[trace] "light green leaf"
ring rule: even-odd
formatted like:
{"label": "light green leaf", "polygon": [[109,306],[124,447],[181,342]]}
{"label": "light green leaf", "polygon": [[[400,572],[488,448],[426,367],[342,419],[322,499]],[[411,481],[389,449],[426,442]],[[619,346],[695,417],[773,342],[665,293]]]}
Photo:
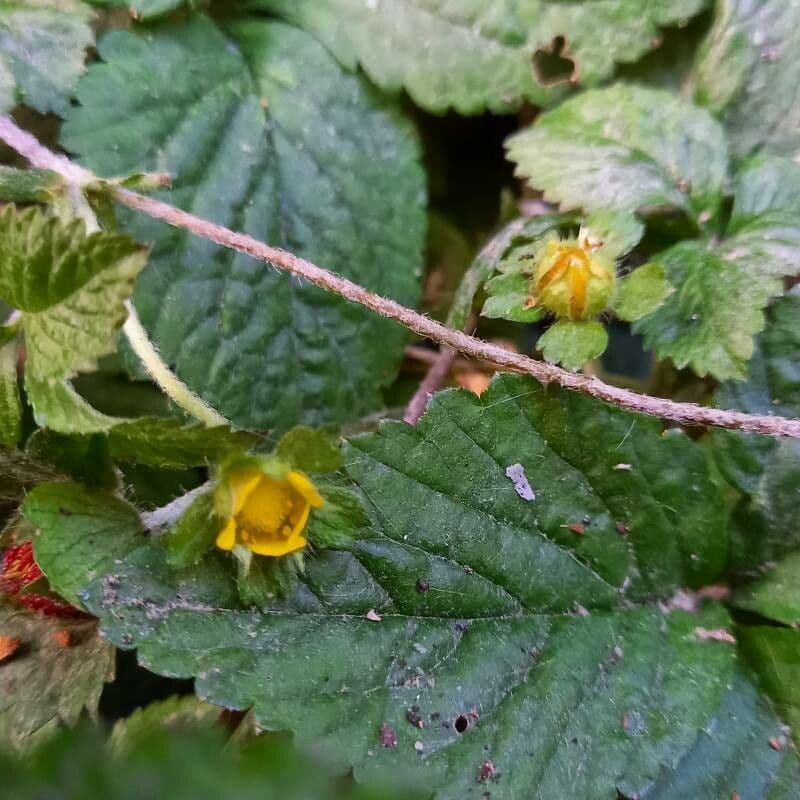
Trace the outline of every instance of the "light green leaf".
{"label": "light green leaf", "polygon": [[486,300],[481,311],[481,316],[494,319],[503,319],[523,323],[530,323],[538,321],[545,313],[543,308],[529,305],[531,299],[530,286],[532,280],[521,275],[502,275],[491,280],[487,285],[487,289],[491,294]]}
{"label": "light green leaf", "polygon": [[116,332],[127,316],[124,302],[132,292],[134,280],[145,264],[146,251],[127,236],[103,231],[87,235],[82,221],[67,223],[34,207],[20,212],[9,205],[0,216],[0,296],[13,307],[21,310],[27,351],[26,372],[38,381],[54,382],[73,377],[77,372],[95,370],[99,357],[114,353]]}
{"label": "light green leaf", "polygon": [[0,166],[0,200],[7,202],[22,203],[47,202],[64,189],[64,179],[57,173],[41,169],[21,169],[4,166]]}
{"label": "light green leaf", "polygon": [[730,228],[733,232],[754,218],[767,213],[779,211],[796,212],[800,211],[800,165],[789,159],[775,156],[763,155],[748,160],[737,173],[735,181],[734,206],[730,223]]}
{"label": "light green leaf", "polygon": [[785,0],[719,0],[714,25],[701,51],[694,77],[694,98],[721,116],[729,132],[734,153],[742,159],[757,150],[791,156],[800,153],[800,62],[800,6]]}
{"label": "light green leaf", "polygon": [[23,103],[43,113],[52,112],[63,114],[68,107],[70,95],[79,76],[83,72],[85,49],[94,41],[90,25],[91,14],[87,6],[75,0],[1,0],[0,5],[0,112],[8,111],[14,104]]}
{"label": "light green leaf", "polygon": [[31,371],[27,370],[25,376],[25,388],[28,400],[33,410],[35,420],[38,426],[67,434],[88,434],[104,432],[125,420],[103,414],[94,409],[78,394],[70,383],[66,381],[49,382],[35,377]]}
{"label": "light green leaf", "polygon": [[[706,6],[705,0],[658,0],[645,6],[635,0],[601,0],[590,3],[564,3],[557,0],[503,0],[493,3],[477,1],[454,3],[444,0],[415,0],[398,4],[395,0],[376,0],[367,4],[362,0],[249,0],[250,8],[275,12],[317,36],[349,70],[359,65],[379,87],[391,90],[405,89],[419,106],[438,113],[451,107],[461,113],[474,113],[487,109],[504,113],[516,109],[524,99],[542,105],[564,96],[572,84],[596,85],[611,75],[616,62],[632,62],[652,48],[660,27],[685,21]],[[554,75],[547,68],[546,61],[557,61]]]}
{"label": "light green leaf", "polygon": [[601,249],[608,258],[615,261],[627,254],[640,242],[645,230],[644,224],[635,216],[629,213],[606,210],[601,210],[589,215],[582,225],[587,229],[591,236],[602,241]]}
{"label": "light green leaf", "polygon": [[578,370],[589,361],[600,356],[605,350],[608,344],[608,335],[603,324],[595,320],[582,321],[560,320],[554,324],[539,338],[537,346],[542,352],[546,360],[552,363],[559,363],[569,369]]}
{"label": "light green leaf", "polygon": [[0,445],[7,446],[15,446],[22,435],[22,411],[18,384],[19,341],[15,331],[0,327]]}
{"label": "light green leaf", "polygon": [[[0,633],[21,642],[18,652],[0,667],[0,745],[20,750],[27,749],[53,733],[62,725],[75,725],[87,709],[94,715],[105,682],[114,678],[115,649],[98,635],[96,622],[92,620],[59,619],[0,604]],[[68,647],[60,646],[54,637],[57,631],[67,631],[72,640]]]}
{"label": "light green leaf", "polygon": [[[138,514],[132,506],[108,493],[71,483],[42,483],[28,493],[22,508],[24,515],[34,526],[59,533],[55,537],[41,536],[33,542],[36,562],[46,575],[55,571],[56,562],[63,562],[58,568],[59,582],[56,591],[73,605],[81,606],[79,593],[85,585],[88,576],[106,574],[114,567],[107,555],[111,550],[120,555],[133,549],[140,543],[142,527]],[[73,559],[62,558],[66,540],[72,541],[76,548]]]}
{"label": "light green leaf", "polygon": [[737,634],[738,641],[748,660],[758,674],[764,690],[775,700],[782,715],[788,724],[792,726],[796,744],[800,739],[800,631],[782,628],[762,626],[739,627]]}
{"label": "light green leaf", "polygon": [[667,283],[663,266],[657,263],[650,263],[639,267],[621,279],[617,284],[616,291],[612,304],[612,308],[619,318],[628,321],[634,321],[656,310],[672,290]]}
{"label": "light green leaf", "polygon": [[259,439],[254,434],[241,431],[233,431],[223,426],[209,428],[168,418],[142,418],[123,422],[114,426],[109,432],[109,443],[113,457],[118,460],[171,469],[218,463],[231,453],[249,450]]}
{"label": "light green leaf", "polygon": [[[710,375],[720,380],[744,378],[748,361],[754,352],[753,335],[763,330],[765,324],[764,309],[770,299],[782,292],[782,282],[773,271],[771,262],[764,262],[762,248],[769,246],[770,227],[729,238],[720,248],[713,249],[699,242],[687,241],[674,246],[652,260],[664,268],[668,283],[676,289],[655,312],[636,323],[635,330],[643,334],[645,345],[654,351],[659,358],[670,358],[679,369],[688,366],[699,376]],[[794,230],[800,244],[800,226]]]}
{"label": "light green leaf", "polygon": [[800,626],[800,553],[793,553],[780,562],[763,577],[752,584],[741,588],[734,596],[733,601],[737,607],[756,612],[769,619],[789,625]]}
{"label": "light green leaf", "polygon": [[[424,230],[424,185],[418,146],[407,121],[358,76],[346,75],[311,35],[272,21],[237,22],[226,36],[205,16],[194,15],[184,24],[154,28],[141,35],[116,30],[99,42],[100,64],[93,66],[78,88],[79,106],[71,111],[61,141],[101,175],[156,169],[174,175],[168,201],[197,214],[290,250],[409,305],[417,299]],[[400,360],[406,333],[393,323],[248,258],[140,216],[126,223],[142,241],[156,241],[151,263],[136,286],[136,308],[165,359],[191,388],[238,426],[283,430],[300,422],[313,425],[358,417],[382,405],[379,388],[392,380]]]}
{"label": "light green leaf", "polygon": [[517,173],[528,179],[534,188],[543,190],[547,199],[566,209],[634,211],[666,206],[681,209],[695,219],[713,217],[718,209],[727,172],[727,150],[722,128],[708,113],[666,91],[618,83],[607,89],[589,91],[567,101],[556,109],[541,115],[533,126],[511,137],[507,144],[509,158],[517,164]]}

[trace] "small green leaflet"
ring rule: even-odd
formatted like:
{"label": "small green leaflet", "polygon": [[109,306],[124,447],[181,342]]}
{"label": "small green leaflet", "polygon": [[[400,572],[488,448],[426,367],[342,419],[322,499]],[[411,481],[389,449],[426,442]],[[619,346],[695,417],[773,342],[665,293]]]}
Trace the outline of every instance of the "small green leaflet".
{"label": "small green leaflet", "polygon": [[693,78],[694,95],[697,101],[709,107],[723,119],[729,134],[734,154],[741,159],[757,151],[768,152],[794,157],[800,152],[800,6],[786,0],[719,0],[714,25],[701,49]]}
{"label": "small green leaflet", "polygon": [[560,363],[568,369],[577,370],[593,359],[599,357],[606,349],[608,342],[608,335],[602,323],[595,320],[558,320],[538,339],[537,348],[541,350],[546,360],[552,363]]}
{"label": "small green leaflet", "polygon": [[720,380],[743,379],[754,348],[753,335],[764,329],[765,321],[764,310],[769,300],[783,292],[783,277],[800,273],[800,228],[796,189],[800,184],[796,165],[784,161],[783,173],[787,176],[786,188],[777,192],[780,165],[775,162],[766,165],[762,162],[747,165],[738,177],[734,209],[727,236],[718,243],[695,241],[681,242],[651,260],[664,268],[668,283],[676,289],[659,309],[636,324],[635,329],[644,335],[645,344],[654,350],[659,358],[669,358],[679,367],[689,366],[699,375],[710,375]]}
{"label": "small green leaflet", "polygon": [[[208,18],[196,13],[183,23],[151,27],[139,34],[112,31],[99,42],[100,63],[92,66],[76,91],[81,104],[68,113],[61,140],[97,173],[108,176],[140,171],[166,171],[174,177],[166,198],[178,206],[304,256],[383,294],[412,305],[417,298],[424,231],[425,188],[416,139],[407,121],[362,78],[346,74],[309,34],[276,22],[245,19],[224,31]],[[393,323],[260,263],[138,215],[124,223],[141,241],[155,241],[151,262],[136,285],[135,306],[164,358],[190,387],[237,426],[284,430],[300,422],[313,425],[357,417],[381,407],[380,387],[392,381],[401,356],[406,333]]]}
{"label": "small green leaflet", "polygon": [[517,173],[529,180],[533,188],[543,190],[547,199],[566,209],[637,211],[667,206],[683,210],[692,218],[708,220],[717,214],[727,173],[727,148],[722,128],[708,112],[681,99],[668,91],[624,84],[617,84],[609,88],[585,92],[565,102],[554,110],[541,115],[533,126],[514,135],[507,142],[509,158],[517,164]]}
{"label": "small green leaflet", "polygon": [[89,23],[92,15],[87,6],[76,0],[0,0],[0,113],[4,113],[17,104],[25,104],[42,113],[64,113],[68,107],[70,95],[79,76],[83,71],[85,50],[94,40]]}
{"label": "small green leaflet", "polygon": [[[637,0],[598,0],[588,3],[564,3],[557,0],[508,0],[454,3],[442,0],[249,0],[249,8],[274,12],[315,34],[349,70],[360,66],[379,87],[391,90],[405,89],[419,106],[436,113],[452,108],[461,113],[476,113],[486,109],[509,113],[526,100],[543,106],[565,96],[572,84],[595,85],[610,76],[617,62],[633,62],[652,48],[661,27],[686,21],[707,6],[706,0],[658,0],[643,5]],[[556,62],[554,71],[547,62]]]}

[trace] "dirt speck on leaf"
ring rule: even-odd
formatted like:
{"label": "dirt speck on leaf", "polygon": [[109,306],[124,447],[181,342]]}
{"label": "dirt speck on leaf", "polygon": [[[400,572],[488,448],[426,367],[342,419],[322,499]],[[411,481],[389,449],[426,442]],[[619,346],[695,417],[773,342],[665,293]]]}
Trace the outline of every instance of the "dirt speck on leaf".
{"label": "dirt speck on leaf", "polygon": [[380,743],[386,748],[394,749],[397,745],[397,737],[395,731],[386,723],[382,723],[379,730]]}
{"label": "dirt speck on leaf", "polygon": [[525,474],[524,467],[520,462],[507,467],[505,471],[506,476],[512,481],[516,493],[523,499],[529,502],[534,501],[536,497],[535,493]]}

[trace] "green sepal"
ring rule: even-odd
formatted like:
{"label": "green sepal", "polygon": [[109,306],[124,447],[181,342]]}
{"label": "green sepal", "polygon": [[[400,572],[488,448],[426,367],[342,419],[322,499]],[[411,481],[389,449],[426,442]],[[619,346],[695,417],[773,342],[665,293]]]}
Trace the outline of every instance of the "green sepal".
{"label": "green sepal", "polygon": [[540,338],[537,345],[543,353],[546,360],[552,363],[559,363],[569,369],[577,370],[604,352],[608,344],[608,335],[604,326],[596,320],[581,321],[561,320],[550,327]]}
{"label": "green sepal", "polygon": [[337,472],[344,464],[338,433],[328,429],[316,429],[305,426],[297,426],[286,433],[279,441],[276,448],[277,457],[293,468],[307,472],[322,473]]}
{"label": "green sepal", "polygon": [[653,261],[634,270],[619,281],[610,307],[620,319],[631,322],[635,321],[656,310],[673,290],[667,282],[664,267],[660,264]]}
{"label": "green sepal", "polygon": [[246,606],[259,607],[276,598],[288,596],[296,584],[298,574],[303,572],[303,553],[295,553],[279,558],[262,557],[255,555],[247,548],[236,546],[232,552],[237,565],[236,585],[241,602]]}
{"label": "green sepal", "polygon": [[195,566],[213,546],[221,526],[221,521],[214,509],[214,493],[210,490],[196,497],[180,518],[162,538],[167,552],[167,561],[171,568],[180,569]]}
{"label": "green sepal", "polygon": [[356,531],[369,525],[369,517],[359,495],[342,485],[324,479],[315,481],[315,485],[325,501],[323,507],[312,510],[305,536],[311,545],[321,549],[345,546],[352,542]]}

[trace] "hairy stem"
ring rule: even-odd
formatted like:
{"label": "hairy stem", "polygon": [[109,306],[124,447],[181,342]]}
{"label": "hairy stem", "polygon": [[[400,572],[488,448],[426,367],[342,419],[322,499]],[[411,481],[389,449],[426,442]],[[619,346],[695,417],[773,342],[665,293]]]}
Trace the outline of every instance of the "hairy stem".
{"label": "hairy stem", "polygon": [[[531,375],[544,384],[556,383],[569,390],[581,392],[631,411],[643,413],[685,425],[705,425],[777,436],[800,438],[800,420],[722,410],[648,396],[606,384],[596,378],[571,372],[502,348],[443,325],[390,299],[379,296],[352,282],[293,254],[190,214],[161,201],[120,188],[111,189],[112,196],[123,205],[224,246],[268,263],[395,321],[416,333],[463,354],[494,363],[504,370]],[[0,118],[0,138],[35,165],[58,172],[68,179],[84,185],[94,180],[94,176],[45,148],[38,141],[7,118]]]}

